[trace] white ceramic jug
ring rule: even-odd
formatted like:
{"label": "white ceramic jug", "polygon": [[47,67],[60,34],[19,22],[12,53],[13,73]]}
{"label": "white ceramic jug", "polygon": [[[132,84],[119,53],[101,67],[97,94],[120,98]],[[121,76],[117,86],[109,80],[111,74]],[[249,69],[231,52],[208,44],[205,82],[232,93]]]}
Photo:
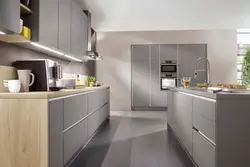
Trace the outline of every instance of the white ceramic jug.
{"label": "white ceramic jug", "polygon": [[19,81],[20,79],[21,85],[21,91],[24,92],[29,92],[29,87],[33,85],[35,80],[35,77],[33,73],[31,73],[31,70],[17,70]]}

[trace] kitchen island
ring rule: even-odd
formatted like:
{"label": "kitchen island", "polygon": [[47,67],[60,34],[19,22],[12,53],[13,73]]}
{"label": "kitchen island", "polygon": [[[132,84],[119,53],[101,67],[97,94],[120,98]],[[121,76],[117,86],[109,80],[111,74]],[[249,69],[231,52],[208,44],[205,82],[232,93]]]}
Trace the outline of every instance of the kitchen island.
{"label": "kitchen island", "polygon": [[173,130],[174,133],[179,140],[181,144],[192,159],[200,167],[250,167],[250,133],[248,133],[248,129],[250,126],[250,92],[234,93],[213,93],[205,89],[191,88],[187,89],[183,88],[170,88],[167,92],[167,100],[168,106],[167,119],[169,128]]}
{"label": "kitchen island", "polygon": [[96,88],[73,89],[54,92],[38,92],[16,93],[0,93],[0,166],[8,167],[59,167],[68,166],[77,155],[84,148],[101,125],[105,120],[109,119],[110,111],[110,104],[109,100],[110,94],[110,90],[108,86],[103,86]]}

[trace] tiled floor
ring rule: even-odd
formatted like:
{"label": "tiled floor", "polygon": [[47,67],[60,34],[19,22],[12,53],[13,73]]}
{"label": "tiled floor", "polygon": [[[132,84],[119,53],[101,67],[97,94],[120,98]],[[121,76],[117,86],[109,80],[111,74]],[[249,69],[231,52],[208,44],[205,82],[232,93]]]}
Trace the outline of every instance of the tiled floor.
{"label": "tiled floor", "polygon": [[70,167],[193,167],[192,163],[176,140],[171,131],[167,131],[166,112],[148,112],[144,111],[140,112],[139,111],[131,112],[123,112],[113,111],[112,115],[109,123],[106,123],[94,137],[88,145]]}

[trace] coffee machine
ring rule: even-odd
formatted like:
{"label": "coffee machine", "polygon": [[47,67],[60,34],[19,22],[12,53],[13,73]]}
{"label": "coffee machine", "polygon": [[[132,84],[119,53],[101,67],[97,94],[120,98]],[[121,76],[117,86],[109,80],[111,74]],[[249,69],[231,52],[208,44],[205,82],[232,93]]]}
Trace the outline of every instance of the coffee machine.
{"label": "coffee machine", "polygon": [[35,59],[33,60],[26,60],[16,61],[14,64],[14,66],[18,69],[16,70],[23,69],[27,69],[32,70],[32,72],[35,76],[35,80],[34,84],[30,87],[30,91],[50,91],[55,89],[56,87],[56,82],[57,80],[62,78],[62,67],[57,62],[47,59]]}

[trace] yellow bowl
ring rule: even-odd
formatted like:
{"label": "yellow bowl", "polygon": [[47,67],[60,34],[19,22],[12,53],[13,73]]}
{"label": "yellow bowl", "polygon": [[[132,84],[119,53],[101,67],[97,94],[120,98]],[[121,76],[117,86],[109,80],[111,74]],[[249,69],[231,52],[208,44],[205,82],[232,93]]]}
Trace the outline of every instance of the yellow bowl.
{"label": "yellow bowl", "polygon": [[23,27],[21,34],[23,36],[27,39],[30,40],[31,38],[31,31],[28,27],[24,26]]}

